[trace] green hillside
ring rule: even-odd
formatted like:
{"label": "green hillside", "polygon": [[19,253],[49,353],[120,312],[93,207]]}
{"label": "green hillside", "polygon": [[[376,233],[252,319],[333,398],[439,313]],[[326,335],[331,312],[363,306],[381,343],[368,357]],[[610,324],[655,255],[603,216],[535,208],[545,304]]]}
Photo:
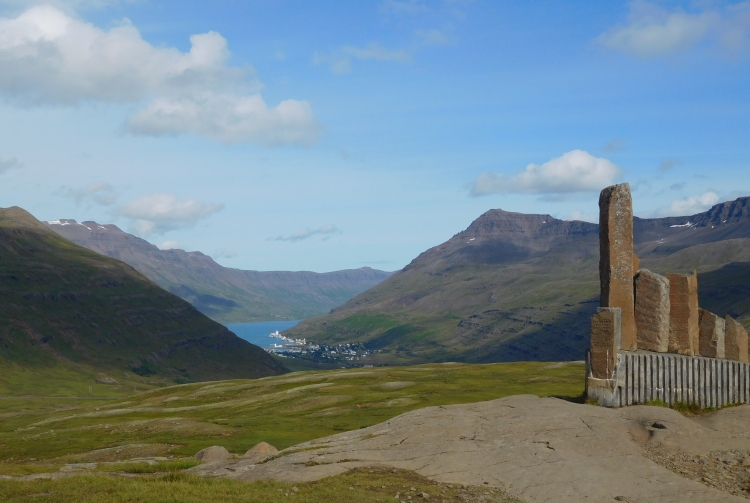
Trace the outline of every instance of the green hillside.
{"label": "green hillside", "polygon": [[238,338],[224,327],[206,317],[186,302],[159,287],[126,264],[82,248],[59,236],[21,208],[0,209],[0,365],[29,369],[39,369],[39,373],[95,372],[104,384],[149,377],[154,382],[186,382],[233,378],[252,378],[284,373],[286,369],[261,349]]}

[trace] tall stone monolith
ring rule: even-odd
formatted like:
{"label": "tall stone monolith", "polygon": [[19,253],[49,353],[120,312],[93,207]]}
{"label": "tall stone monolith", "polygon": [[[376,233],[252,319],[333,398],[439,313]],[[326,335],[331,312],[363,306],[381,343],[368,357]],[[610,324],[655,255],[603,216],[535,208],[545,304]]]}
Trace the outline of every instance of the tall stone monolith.
{"label": "tall stone monolith", "polygon": [[748,361],[748,333],[744,326],[729,315],[725,316],[725,358],[747,363]]}
{"label": "tall stone monolith", "polygon": [[631,192],[629,184],[625,183],[607,187],[601,192],[599,201],[600,215],[600,260],[599,265],[601,294],[600,303],[601,307],[621,308],[621,350],[637,350],[637,343],[634,313],[634,297],[633,286],[635,259],[633,251],[633,221]]}
{"label": "tall stone monolith", "polygon": [[621,343],[621,309],[600,307],[591,319],[590,330],[590,359],[591,377],[598,379],[612,379],[617,362],[617,353]]}
{"label": "tall stone monolith", "polygon": [[725,320],[717,315],[703,309],[699,309],[699,351],[701,356],[713,358],[725,358]]}
{"label": "tall stone monolith", "polygon": [[654,273],[646,269],[642,269],[635,275],[635,322],[637,334],[637,346],[639,350],[659,352],[667,352],[669,348],[670,313],[669,280],[665,277]]}
{"label": "tall stone monolith", "polygon": [[666,274],[670,284],[670,329],[669,352],[692,356],[699,355],[699,318],[697,272],[689,275],[679,274]]}

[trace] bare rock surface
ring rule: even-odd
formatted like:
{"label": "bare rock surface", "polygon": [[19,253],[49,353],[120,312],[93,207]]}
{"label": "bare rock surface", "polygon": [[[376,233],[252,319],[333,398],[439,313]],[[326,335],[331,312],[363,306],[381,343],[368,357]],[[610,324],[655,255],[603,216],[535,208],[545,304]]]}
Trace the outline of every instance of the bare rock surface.
{"label": "bare rock surface", "polygon": [[746,329],[730,315],[725,315],[725,358],[747,363],[748,361],[748,333]]}
{"label": "bare rock surface", "polygon": [[646,456],[657,449],[665,455],[716,456],[717,451],[750,452],[750,438],[746,427],[750,422],[750,405],[729,408],[707,417],[688,418],[671,409],[647,406],[610,409],[527,395],[518,395],[481,403],[433,407],[412,411],[375,426],[311,441],[286,449],[260,463],[245,459],[195,467],[189,471],[203,475],[251,480],[272,478],[293,483],[316,480],[366,466],[383,466],[413,470],[438,482],[499,487],[529,502],[628,501],[632,503],[722,502],[744,502],[743,498],[715,488],[706,482],[685,477]]}
{"label": "bare rock surface", "polygon": [[278,449],[271,445],[265,442],[260,442],[247,451],[241,458],[261,458],[269,456],[274,454],[278,452]]}
{"label": "bare rock surface", "polygon": [[211,463],[225,461],[232,459],[234,459],[234,455],[230,453],[227,449],[221,446],[212,446],[202,450],[195,454],[194,458],[204,463]]}

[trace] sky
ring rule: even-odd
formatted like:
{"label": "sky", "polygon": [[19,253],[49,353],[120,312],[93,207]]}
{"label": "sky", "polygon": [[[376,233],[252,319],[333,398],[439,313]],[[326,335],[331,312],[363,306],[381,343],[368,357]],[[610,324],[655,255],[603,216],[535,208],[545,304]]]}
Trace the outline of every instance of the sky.
{"label": "sky", "polygon": [[548,214],[560,219],[598,221],[598,191],[613,183],[631,183],[635,215],[646,217],[690,215],[750,193],[750,1],[697,1],[693,2],[394,0],[309,2],[286,0],[199,1],[121,0],[0,0],[0,207],[21,206],[41,220],[73,219],[112,223],[161,247],[202,251],[224,266],[244,269],[328,271],[364,267],[397,271],[427,248],[443,243],[489,209]]}

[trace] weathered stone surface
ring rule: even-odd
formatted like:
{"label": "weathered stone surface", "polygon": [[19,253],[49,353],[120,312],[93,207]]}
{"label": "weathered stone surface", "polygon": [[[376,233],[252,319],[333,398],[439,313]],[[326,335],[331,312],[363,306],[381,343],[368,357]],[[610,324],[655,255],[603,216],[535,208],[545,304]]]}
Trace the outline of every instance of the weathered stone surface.
{"label": "weathered stone surface", "polygon": [[668,352],[669,346],[670,311],[669,281],[666,277],[656,274],[646,269],[638,271],[635,277],[635,319],[637,334],[637,347],[641,350],[660,352]]}
{"label": "weathered stone surface", "polygon": [[706,310],[699,309],[699,351],[701,356],[713,358],[725,358],[725,320],[722,318]]}
{"label": "weathered stone surface", "polygon": [[637,350],[637,342],[634,312],[634,301],[633,284],[635,259],[633,251],[633,226],[632,201],[629,184],[625,183],[605,188],[601,193],[599,201],[600,215],[600,261],[599,265],[601,293],[600,303],[602,307],[620,308],[622,320],[622,350]]}
{"label": "weathered stone surface", "polygon": [[245,480],[273,479],[293,483],[318,480],[362,467],[381,466],[412,470],[441,483],[499,487],[528,502],[543,503],[618,502],[661,503],[707,502],[740,503],[748,500],[715,489],[698,480],[684,477],[654,462],[645,455],[653,447],[665,452],[681,452],[704,456],[717,451],[750,450],[750,439],[746,436],[750,417],[750,406],[744,405],[725,409],[709,416],[690,418],[665,407],[637,406],[621,409],[610,409],[527,395],[518,395],[495,400],[463,405],[450,405],[418,409],[373,426],[303,443],[282,451],[283,455],[262,464],[240,459],[204,475]]}
{"label": "weathered stone surface", "polygon": [[742,362],[748,362],[748,333],[744,326],[729,315],[725,316],[725,358]]}
{"label": "weathered stone surface", "polygon": [[677,274],[666,274],[670,284],[670,331],[669,352],[692,356],[699,355],[699,318],[697,272],[689,275]]}
{"label": "weathered stone surface", "polygon": [[252,457],[262,457],[269,456],[278,452],[278,450],[273,446],[265,442],[260,442],[250,449],[242,456],[243,458]]}
{"label": "weathered stone surface", "polygon": [[209,463],[233,459],[236,457],[227,451],[227,449],[221,446],[212,446],[202,450],[195,454],[194,458],[204,463]]}
{"label": "weathered stone surface", "polygon": [[590,345],[590,357],[591,377],[598,379],[612,379],[617,361],[617,352],[621,343],[621,308],[614,308],[600,307],[591,320]]}

